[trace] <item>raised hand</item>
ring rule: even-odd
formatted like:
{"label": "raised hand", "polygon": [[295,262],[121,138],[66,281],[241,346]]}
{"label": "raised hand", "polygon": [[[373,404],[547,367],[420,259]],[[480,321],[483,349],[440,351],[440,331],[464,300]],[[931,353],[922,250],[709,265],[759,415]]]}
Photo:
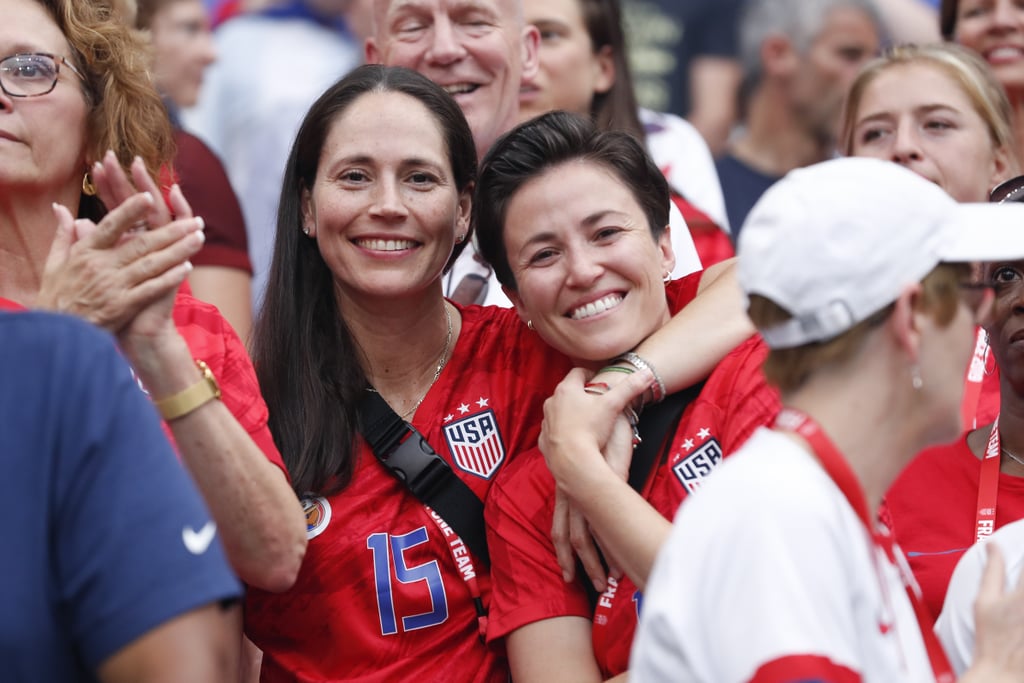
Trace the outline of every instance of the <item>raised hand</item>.
{"label": "raised hand", "polygon": [[84,219],[76,221],[66,207],[53,205],[58,226],[56,235],[46,262],[36,306],[77,315],[118,334],[149,304],[177,288],[192,267],[188,260],[203,244],[202,222],[192,218],[171,222],[159,229],[126,238],[131,229],[153,213],[153,206],[158,202],[150,192],[134,194],[105,216],[98,225]]}

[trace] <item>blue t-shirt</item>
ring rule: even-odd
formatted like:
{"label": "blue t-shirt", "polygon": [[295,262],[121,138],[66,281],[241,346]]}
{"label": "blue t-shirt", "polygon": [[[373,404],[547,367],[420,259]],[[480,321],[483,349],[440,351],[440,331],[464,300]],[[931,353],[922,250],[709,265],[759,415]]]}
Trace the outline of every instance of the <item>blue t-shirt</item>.
{"label": "blue t-shirt", "polygon": [[779,179],[779,177],[763,174],[728,153],[717,159],[715,163],[722,189],[732,235],[733,243],[737,245],[742,226],[750,210],[765,191]]}
{"label": "blue t-shirt", "polygon": [[0,666],[3,681],[94,681],[96,668],[118,650],[155,627],[194,608],[240,596],[241,586],[229,569],[209,514],[164,434],[154,407],[143,395],[109,336],[82,321],[48,313],[0,313],[0,457],[3,461],[0,489]]}

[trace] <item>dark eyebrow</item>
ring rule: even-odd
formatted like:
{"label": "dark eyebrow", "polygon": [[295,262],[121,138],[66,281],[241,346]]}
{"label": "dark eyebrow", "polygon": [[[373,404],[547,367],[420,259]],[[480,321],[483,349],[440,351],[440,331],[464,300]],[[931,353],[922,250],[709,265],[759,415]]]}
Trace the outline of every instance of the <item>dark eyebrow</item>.
{"label": "dark eyebrow", "polygon": [[[329,165],[325,167],[328,175],[335,173],[339,167],[350,164],[368,165],[372,166],[377,163],[374,157],[368,154],[360,153],[339,158],[331,161]],[[399,168],[403,169],[411,167],[425,167],[430,169],[443,176],[448,175],[444,164],[421,157],[410,157],[401,159],[399,163]]]}
{"label": "dark eyebrow", "polygon": [[583,219],[582,225],[589,227],[599,222],[610,214],[619,213],[619,212],[609,209],[605,209],[594,212]]}
{"label": "dark eyebrow", "polygon": [[[626,216],[621,212],[610,209],[603,209],[595,212],[586,216],[581,222],[581,226],[590,227],[600,222],[609,215],[619,215]],[[534,244],[550,241],[555,239],[555,234],[550,231],[545,231],[536,234],[526,241],[522,247],[525,248]]]}

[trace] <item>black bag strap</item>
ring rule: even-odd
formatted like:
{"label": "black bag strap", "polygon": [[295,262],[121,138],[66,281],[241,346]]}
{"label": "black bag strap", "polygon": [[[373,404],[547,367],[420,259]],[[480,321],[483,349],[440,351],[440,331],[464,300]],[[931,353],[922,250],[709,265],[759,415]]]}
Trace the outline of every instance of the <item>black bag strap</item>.
{"label": "black bag strap", "polygon": [[703,381],[668,396],[663,401],[646,408],[641,415],[638,427],[641,442],[634,451],[629,474],[628,482],[635,491],[642,492],[649,476],[656,463],[664,460],[671,442],[665,438],[677,426],[686,407],[695,400],[705,385]]}
{"label": "black bag strap", "polygon": [[[655,464],[664,462],[673,441],[667,436],[674,432],[686,408],[697,398],[704,386],[702,381],[683,390],[669,395],[661,402],[647,407],[640,416],[638,430],[641,440],[634,450],[628,478],[629,486],[641,494]],[[582,579],[592,611],[596,608],[597,602],[600,596],[587,576],[582,564],[577,561],[577,572]]]}
{"label": "black bag strap", "polygon": [[401,419],[376,391],[367,391],[359,406],[360,430],[378,460],[395,476],[402,481],[418,500],[432,509],[458,534],[474,555],[486,566],[490,565],[484,525],[484,505],[477,495],[457,476],[447,462],[436,453],[424,436],[408,423]]}

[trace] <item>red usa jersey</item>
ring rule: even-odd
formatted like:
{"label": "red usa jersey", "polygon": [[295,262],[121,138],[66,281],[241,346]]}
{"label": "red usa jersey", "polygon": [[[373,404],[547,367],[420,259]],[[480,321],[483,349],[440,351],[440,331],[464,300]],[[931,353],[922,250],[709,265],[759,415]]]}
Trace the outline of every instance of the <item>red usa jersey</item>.
{"label": "red usa jersey", "polygon": [[[378,462],[361,438],[353,483],[335,496],[305,499],[309,545],[297,582],[289,592],[276,594],[251,589],[246,599],[246,633],[264,651],[262,681],[507,681],[508,673],[503,644],[483,645],[467,579],[474,575],[485,604],[491,602],[488,571],[451,535],[447,535],[418,500]],[[546,347],[509,309],[470,307],[461,309],[464,323],[451,359],[415,414],[414,425],[477,496],[484,500],[496,476],[516,455],[536,443],[542,418],[541,404],[569,369],[568,361]]]}
{"label": "red usa jersey", "polygon": [[[535,621],[566,615],[590,617],[591,613],[585,592],[579,583],[567,584],[563,581],[550,538],[555,484],[539,451],[535,450],[517,462],[497,481],[487,502],[486,513],[489,546],[491,551],[494,594],[488,637],[493,640]],[[756,336],[736,348],[713,369],[698,397],[686,408],[673,436],[666,462],[652,472],[644,491],[644,498],[667,519],[671,519],[682,500],[695,491],[723,458],[738,448],[757,427],[770,423],[779,409],[778,393],[767,385],[760,368],[768,350]],[[628,669],[629,650],[643,599],[633,582],[626,576],[600,596],[594,616],[593,641],[596,660],[607,678]]]}
{"label": "red usa jersey", "polygon": [[[200,301],[185,293],[188,289],[183,286],[175,298],[172,314],[176,328],[185,341],[195,359],[204,361],[209,366],[221,389],[221,400],[270,461],[287,474],[284,464],[267,425],[268,410],[260,392],[254,369],[245,347],[235,332],[214,306]],[[25,308],[15,302],[0,297],[0,309],[17,310]],[[165,432],[173,443],[172,433],[165,423]]]}

